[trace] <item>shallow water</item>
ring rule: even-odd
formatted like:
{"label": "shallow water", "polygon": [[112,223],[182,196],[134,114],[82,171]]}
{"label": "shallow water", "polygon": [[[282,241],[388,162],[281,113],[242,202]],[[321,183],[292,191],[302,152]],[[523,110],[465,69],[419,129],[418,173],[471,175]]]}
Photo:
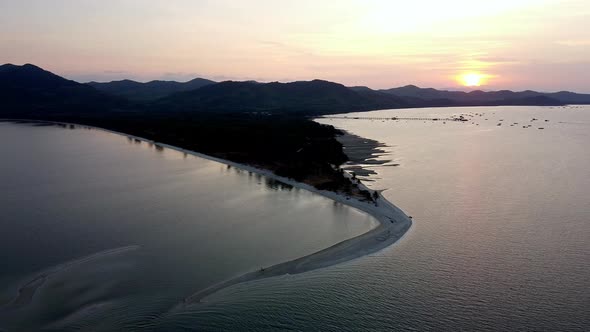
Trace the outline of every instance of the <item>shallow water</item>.
{"label": "shallow water", "polygon": [[[185,310],[169,312],[173,307],[195,291],[240,274],[309,254],[365,232],[377,225],[377,221],[366,214],[315,194],[278,183],[267,178],[218,163],[107,132],[81,127],[64,127],[0,122],[0,175],[0,262],[0,329],[37,330],[41,328],[60,330],[91,328],[95,330],[137,330],[158,328],[187,314]],[[19,288],[30,282],[28,286],[17,296]]]}
{"label": "shallow water", "polygon": [[212,296],[206,305],[193,307],[186,315],[176,317],[162,326],[214,331],[227,329],[352,331],[363,330],[484,330],[587,331],[590,327],[590,260],[588,254],[590,239],[590,106],[561,108],[523,107],[452,108],[397,110],[360,113],[364,116],[392,117],[396,116],[439,117],[469,113],[485,113],[469,122],[382,121],[331,119],[317,120],[387,144],[387,165],[370,165],[377,174],[364,183],[375,189],[387,189],[383,195],[415,218],[412,228],[398,243],[378,253],[350,262],[300,275],[258,281],[225,289]]}

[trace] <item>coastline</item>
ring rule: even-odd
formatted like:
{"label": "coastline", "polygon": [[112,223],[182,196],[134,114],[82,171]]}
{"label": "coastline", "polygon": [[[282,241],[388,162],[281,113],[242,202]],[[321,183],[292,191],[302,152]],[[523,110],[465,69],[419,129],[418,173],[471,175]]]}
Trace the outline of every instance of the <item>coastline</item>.
{"label": "coastline", "polygon": [[229,287],[235,284],[289,274],[298,274],[342,263],[374,253],[393,244],[403,237],[412,224],[412,220],[390,202],[380,197],[377,201],[378,206],[352,199],[348,199],[337,194],[333,196],[318,192],[322,195],[367,213],[376,218],[380,224],[375,228],[356,237],[338,243],[332,246],[312,254],[256,271],[250,272],[214,285],[199,291],[188,297],[176,308],[186,306],[203,301],[207,297],[222,289]]}
{"label": "coastline", "polygon": [[[293,260],[277,264],[257,271],[249,272],[213,285],[198,291],[187,297],[172,310],[178,309],[193,304],[201,302],[207,297],[222,289],[239,283],[290,274],[298,274],[346,262],[381,250],[400,240],[412,225],[412,220],[400,209],[380,195],[374,203],[359,200],[353,197],[348,197],[344,194],[325,190],[320,190],[310,185],[277,175],[268,170],[262,169],[207,155],[193,151],[128,134],[94,126],[72,123],[25,119],[0,119],[0,121],[7,121],[29,123],[45,123],[57,125],[70,125],[95,129],[138,140],[227,165],[246,171],[252,172],[289,185],[315,193],[343,204],[362,211],[372,216],[379,221],[379,225],[367,232],[355,237],[342,241],[322,250]],[[373,192],[361,183],[359,183],[359,188]]]}
{"label": "coastline", "polygon": [[344,152],[350,160],[341,166],[346,171],[355,173],[357,177],[363,177],[362,181],[373,181],[369,176],[378,174],[370,168],[378,166],[399,166],[399,164],[393,162],[390,155],[383,149],[387,146],[385,144],[374,140],[358,136],[344,130],[339,129],[344,133],[336,137],[336,140],[342,144]]}

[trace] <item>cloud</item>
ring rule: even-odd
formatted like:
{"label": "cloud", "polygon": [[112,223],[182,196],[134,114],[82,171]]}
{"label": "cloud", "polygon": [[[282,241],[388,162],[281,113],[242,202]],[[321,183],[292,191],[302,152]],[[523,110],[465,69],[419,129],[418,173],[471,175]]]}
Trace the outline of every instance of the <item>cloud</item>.
{"label": "cloud", "polygon": [[510,64],[519,63],[520,61],[514,58],[504,57],[497,56],[499,57],[491,56],[487,56],[485,57],[479,57],[478,56],[477,61],[489,63],[498,64]]}

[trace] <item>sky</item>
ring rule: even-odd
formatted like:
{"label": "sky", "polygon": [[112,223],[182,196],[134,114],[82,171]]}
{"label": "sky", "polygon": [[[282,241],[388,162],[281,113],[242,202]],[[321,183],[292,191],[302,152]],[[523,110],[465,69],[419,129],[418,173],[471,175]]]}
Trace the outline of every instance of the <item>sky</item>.
{"label": "sky", "polygon": [[289,81],[319,79],[334,81],[350,86],[368,86],[372,88],[388,88],[412,84],[424,87],[457,88],[468,83],[484,90],[500,89],[553,91],[566,90],[590,93],[590,0],[447,0],[443,1],[349,0],[103,0],[0,0],[0,63],[32,63],[65,77],[79,81],[108,81],[126,78],[144,81],[159,79],[184,81],[197,77],[221,80]]}

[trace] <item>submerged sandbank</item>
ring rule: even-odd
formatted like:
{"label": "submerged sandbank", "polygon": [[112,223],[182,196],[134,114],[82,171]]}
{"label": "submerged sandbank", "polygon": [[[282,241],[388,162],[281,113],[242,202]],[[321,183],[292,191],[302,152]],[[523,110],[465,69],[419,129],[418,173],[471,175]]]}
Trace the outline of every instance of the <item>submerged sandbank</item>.
{"label": "submerged sandbank", "polygon": [[65,270],[74,266],[79,265],[94,260],[108,256],[121,254],[141,248],[137,244],[123,247],[106,250],[81,258],[59,264],[41,271],[18,288],[16,296],[7,304],[4,306],[0,306],[0,309],[7,310],[15,309],[29,304],[38,290],[44,285],[48,278]]}

